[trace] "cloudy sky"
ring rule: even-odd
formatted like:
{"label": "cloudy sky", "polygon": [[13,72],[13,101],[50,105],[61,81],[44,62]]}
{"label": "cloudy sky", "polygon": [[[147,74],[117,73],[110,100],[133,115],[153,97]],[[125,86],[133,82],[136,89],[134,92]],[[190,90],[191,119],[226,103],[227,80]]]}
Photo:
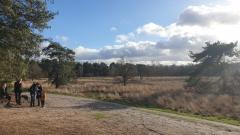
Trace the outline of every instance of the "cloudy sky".
{"label": "cloudy sky", "polygon": [[76,60],[81,61],[97,61],[112,62],[124,57],[130,62],[136,63],[153,64],[185,64],[190,62],[191,60],[188,56],[190,50],[196,52],[201,50],[205,42],[213,42],[219,40],[223,42],[234,42],[240,40],[240,4],[239,0],[155,0],[93,0],[79,0],[59,1],[54,2],[49,8],[54,11],[58,11],[59,13],[54,20],[50,22],[51,29],[45,30],[44,33],[45,36],[59,42],[63,45],[72,49],[76,52]]}

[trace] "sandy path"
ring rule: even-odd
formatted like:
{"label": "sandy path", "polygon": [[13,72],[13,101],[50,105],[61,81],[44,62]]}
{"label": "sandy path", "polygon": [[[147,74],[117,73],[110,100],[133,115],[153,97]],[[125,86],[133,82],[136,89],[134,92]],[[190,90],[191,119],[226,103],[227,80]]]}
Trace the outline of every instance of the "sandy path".
{"label": "sandy path", "polygon": [[72,135],[110,135],[156,135],[227,135],[240,135],[240,127],[210,122],[202,120],[197,122],[185,120],[179,117],[174,118],[167,115],[169,114],[157,115],[135,108],[112,103],[103,102],[95,100],[82,98],[73,97],[56,95],[48,95],[47,106],[46,108],[31,108],[24,104],[22,107],[4,108],[0,107],[0,135],[65,135],[63,134]]}

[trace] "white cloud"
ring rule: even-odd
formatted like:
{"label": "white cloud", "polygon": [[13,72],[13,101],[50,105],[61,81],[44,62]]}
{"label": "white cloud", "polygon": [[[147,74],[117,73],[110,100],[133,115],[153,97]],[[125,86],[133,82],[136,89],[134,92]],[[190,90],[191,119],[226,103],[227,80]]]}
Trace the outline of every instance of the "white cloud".
{"label": "white cloud", "polygon": [[110,28],[110,31],[117,31],[118,30],[116,26],[115,28],[114,26]]}
{"label": "white cloud", "polygon": [[206,26],[208,27],[213,25],[222,24],[235,24],[239,23],[240,19],[239,9],[237,8],[232,8],[232,6],[218,6],[210,7],[202,5],[203,6],[190,6],[186,9],[184,11],[180,16],[178,22],[176,22],[180,25],[195,25]]}
{"label": "white cloud", "polygon": [[[77,55],[78,60],[92,60],[99,59],[107,61],[108,60],[114,60],[120,57],[125,57],[134,63],[150,63],[173,64],[185,64],[190,62],[191,60],[188,55],[190,50],[193,51],[200,51],[207,41],[214,42],[219,40],[223,42],[233,42],[239,40],[240,30],[240,10],[239,6],[240,2],[235,0],[227,0],[228,4],[216,5],[209,6],[205,5],[195,6],[189,6],[181,13],[176,21],[166,26],[162,26],[158,24],[151,22],[144,25],[138,28],[134,31],[127,34],[116,35],[116,45],[109,45],[99,49],[93,49],[85,48],[85,52],[90,52],[88,53],[81,53],[81,55]],[[150,36],[158,38],[158,42],[151,40]],[[149,38],[146,41],[146,37]]]}
{"label": "white cloud", "polygon": [[123,43],[134,40],[135,39],[135,35],[132,31],[131,33],[126,34],[128,35],[120,34],[122,35],[117,35],[116,38],[115,42],[119,43]]}
{"label": "white cloud", "polygon": [[81,58],[81,60],[87,60],[98,59],[99,56],[98,55],[99,50],[95,49],[86,48],[82,46],[80,46],[74,49],[75,53],[75,56],[76,54],[77,58]]}
{"label": "white cloud", "polygon": [[239,8],[240,2],[239,0],[223,0],[222,6],[223,5],[228,5],[234,8]]}
{"label": "white cloud", "polygon": [[50,43],[49,41],[45,41],[40,44],[40,49],[42,49],[48,46]]}
{"label": "white cloud", "polygon": [[167,34],[165,28],[161,26],[151,22],[150,23],[143,25],[145,26],[140,27],[136,30],[138,34],[144,33],[147,34],[151,35],[155,35],[163,37],[167,36]]}

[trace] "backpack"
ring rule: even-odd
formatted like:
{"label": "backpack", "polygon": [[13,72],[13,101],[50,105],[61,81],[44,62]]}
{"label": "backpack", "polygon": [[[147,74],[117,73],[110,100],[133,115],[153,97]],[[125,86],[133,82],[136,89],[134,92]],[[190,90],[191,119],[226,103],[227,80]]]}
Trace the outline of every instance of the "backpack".
{"label": "backpack", "polygon": [[40,99],[42,91],[41,88],[38,87],[37,90],[38,88],[37,93],[37,97],[39,97]]}

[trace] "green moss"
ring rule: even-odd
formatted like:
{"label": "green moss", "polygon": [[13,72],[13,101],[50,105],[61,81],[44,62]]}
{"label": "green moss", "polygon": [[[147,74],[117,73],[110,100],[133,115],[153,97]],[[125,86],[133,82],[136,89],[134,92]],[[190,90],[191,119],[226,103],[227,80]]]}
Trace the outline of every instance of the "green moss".
{"label": "green moss", "polygon": [[[197,121],[198,119],[202,119],[216,122],[219,122],[232,125],[240,126],[240,120],[235,119],[227,117],[221,116],[207,116],[199,115],[188,112],[180,112],[167,109],[156,108],[144,107],[142,108],[146,109],[152,111],[152,112],[157,114],[161,114],[161,112],[174,114],[182,116],[186,116],[185,118],[190,120]],[[195,118],[196,119],[191,119],[191,118]]]}
{"label": "green moss", "polygon": [[99,113],[95,113],[94,116],[96,120],[98,120],[103,119],[108,117],[104,116],[106,115],[102,113],[97,112]]}

